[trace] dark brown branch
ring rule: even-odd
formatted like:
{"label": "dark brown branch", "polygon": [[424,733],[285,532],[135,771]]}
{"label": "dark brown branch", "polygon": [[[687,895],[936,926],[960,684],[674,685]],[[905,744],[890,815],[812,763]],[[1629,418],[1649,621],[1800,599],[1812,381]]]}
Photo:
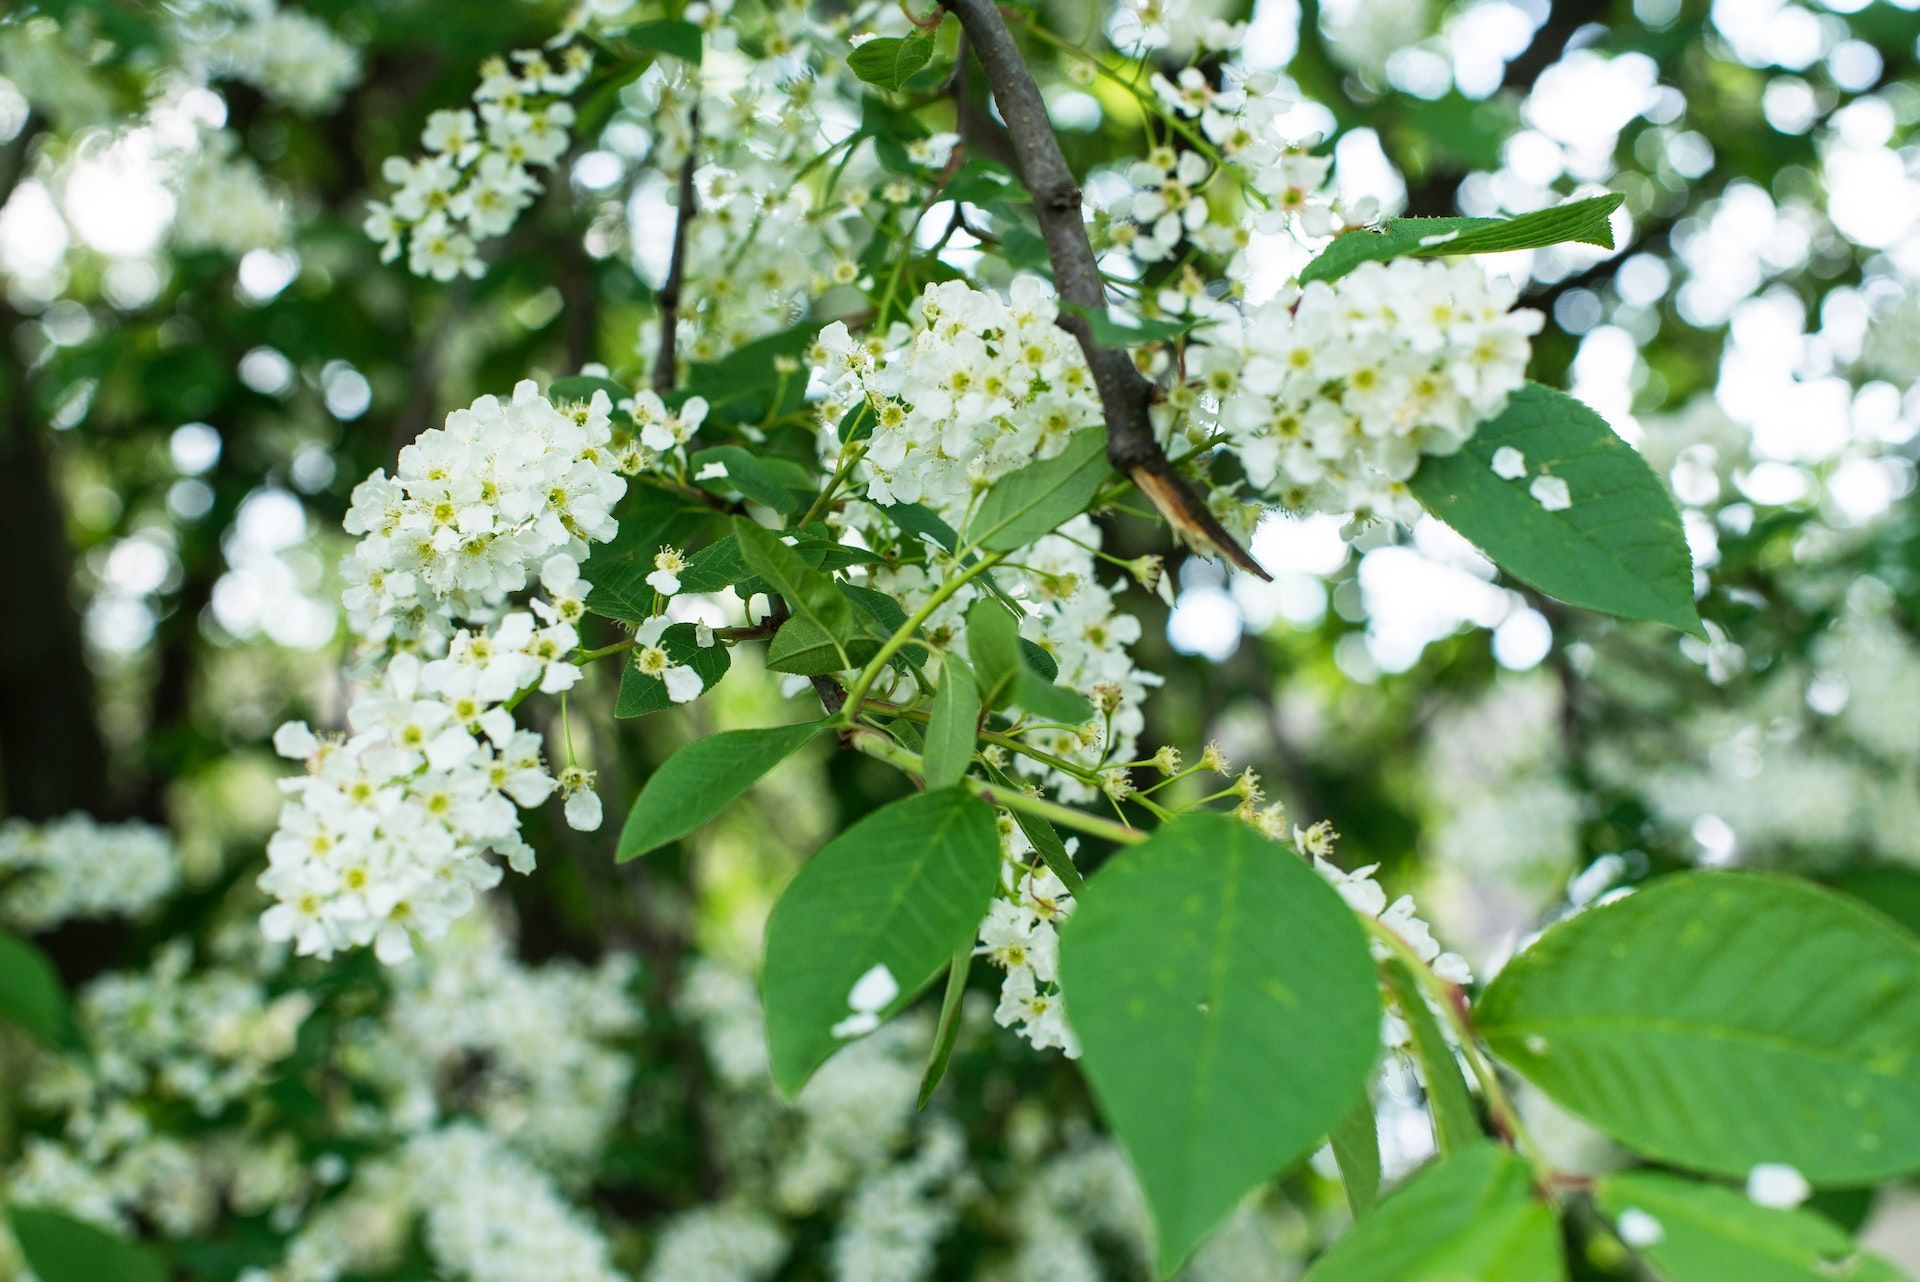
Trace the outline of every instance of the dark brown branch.
{"label": "dark brown branch", "polygon": [[689,113],[689,134],[686,154],[679,173],[677,217],[668,270],[658,296],[660,329],[657,352],[652,374],[652,385],[655,392],[664,395],[674,387],[676,380],[676,348],[680,301],[685,279],[687,248],[696,211],[695,175],[700,137],[697,101]]}
{"label": "dark brown branch", "polygon": [[[1060,298],[1071,307],[1104,314],[1107,296],[1084,221],[1080,188],[1058,144],[1039,88],[994,0],[943,0],[957,17],[978,59],[1012,140],[1017,167],[1032,198]],[[1084,352],[1101,401],[1108,427],[1108,457],[1115,468],[1132,479],[1183,539],[1224,554],[1237,565],[1263,578],[1269,577],[1209,511],[1195,489],[1173,469],[1154,433],[1149,410],[1156,393],[1125,351],[1099,345],[1084,314],[1064,309],[1057,324],[1074,335]]]}

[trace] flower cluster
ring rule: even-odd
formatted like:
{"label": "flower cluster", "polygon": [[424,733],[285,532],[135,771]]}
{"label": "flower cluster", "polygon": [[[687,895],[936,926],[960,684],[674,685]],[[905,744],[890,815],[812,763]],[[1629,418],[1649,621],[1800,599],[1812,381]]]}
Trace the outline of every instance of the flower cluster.
{"label": "flower cluster", "polygon": [[[1013,1028],[1037,1049],[1060,1048],[1070,1059],[1079,1057],[1079,1044],[1064,1018],[1058,986],[1058,929],[1076,905],[1064,882],[1038,861],[1038,853],[1010,817],[1003,814],[1000,823],[1006,858],[1003,880],[1006,893],[994,899],[979,929],[977,953],[1005,972],[995,1019],[1001,1026]],[[1070,855],[1079,842],[1073,838],[1067,842]]]}
{"label": "flower cluster", "polygon": [[17,818],[0,823],[0,923],[29,932],[48,930],[69,920],[142,915],[173,891],[180,875],[174,843],[163,829],[141,823],[102,824],[78,812],[39,825]]}
{"label": "flower cluster", "polygon": [[920,502],[959,527],[975,499],[998,477],[1062,449],[1073,432],[1102,423],[1100,405],[1083,356],[1072,337],[1056,325],[1057,304],[1044,280],[1025,275],[1014,278],[1007,298],[954,281],[929,286],[913,308],[913,325],[894,329],[880,349],[854,340],[843,323],[824,329],[813,355],[836,393],[825,404],[826,421],[837,424],[849,401],[863,402],[874,423],[865,459],[869,497],[877,503]]}
{"label": "flower cluster", "polygon": [[609,540],[617,528],[610,511],[627,486],[611,458],[610,402],[601,392],[588,403],[558,408],[539,394],[533,381],[522,381],[508,403],[488,395],[449,415],[444,428],[429,430],[401,451],[394,477],[379,469],[355,488],[345,525],[362,540],[341,567],[349,586],[343,596],[353,631],[369,641],[439,645],[456,617],[488,618],[538,573],[558,599],[545,611],[554,623],[578,619],[577,570],[591,542]]}
{"label": "flower cluster", "polygon": [[[358,52],[312,14],[280,7],[274,0],[211,0],[203,7],[211,12],[198,43],[210,70],[254,86],[269,98],[308,115],[331,107],[360,77]],[[182,20],[189,27],[198,25],[190,8]]]}
{"label": "flower cluster", "polygon": [[286,202],[270,188],[256,165],[239,151],[236,137],[228,130],[202,133],[199,147],[182,158],[174,186],[176,207],[172,234],[177,245],[184,250],[210,249],[236,258],[253,249],[280,246],[287,238],[288,212]]}
{"label": "flower cluster", "polygon": [[405,252],[411,272],[444,281],[463,275],[477,278],[484,270],[477,256],[477,243],[506,233],[541,188],[532,170],[553,167],[567,151],[574,110],[564,99],[584,82],[593,62],[586,45],[572,42],[556,50],[520,50],[507,59],[493,58],[485,65],[470,108],[434,111],[422,133],[422,158],[388,157],[382,176],[396,188],[389,201],[371,203],[365,225],[366,234],[381,244],[382,261],[392,261]]}
{"label": "flower cluster", "polygon": [[1523,382],[1532,336],[1544,321],[1537,311],[1511,311],[1515,287],[1490,279],[1478,265],[1404,258],[1364,264],[1334,282],[1317,281],[1250,312],[1242,346],[1218,343],[1205,348],[1203,380],[1219,395],[1219,421],[1254,487],[1291,510],[1359,513],[1413,520],[1419,510],[1404,487],[1425,454],[1452,454]]}

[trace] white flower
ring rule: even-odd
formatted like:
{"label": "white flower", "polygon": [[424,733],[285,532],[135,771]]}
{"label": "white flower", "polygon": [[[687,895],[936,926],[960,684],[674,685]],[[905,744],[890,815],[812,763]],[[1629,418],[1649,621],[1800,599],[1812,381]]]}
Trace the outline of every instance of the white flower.
{"label": "white flower", "polygon": [[602,803],[596,791],[589,785],[577,789],[566,798],[564,809],[565,818],[570,827],[579,831],[594,831],[600,827],[603,819]]}
{"label": "white flower", "polygon": [[1562,511],[1570,507],[1572,502],[1568,485],[1563,478],[1543,475],[1535,478],[1529,486],[1529,494],[1547,511]]}
{"label": "white flower", "polygon": [[1790,1209],[1799,1205],[1811,1195],[1811,1186],[1804,1176],[1792,1166],[1774,1163],[1757,1164],[1749,1173],[1746,1188],[1748,1198],[1758,1205],[1779,1209]]}
{"label": "white flower", "polygon": [[1665,1237],[1664,1227],[1652,1214],[1638,1208],[1626,1208],[1616,1220],[1616,1228],[1622,1242],[1631,1248],[1644,1249],[1659,1244]]}
{"label": "white flower", "polygon": [[1491,469],[1495,475],[1503,479],[1512,480],[1518,479],[1526,474],[1527,466],[1523,452],[1512,446],[1501,446],[1495,452],[1491,461]]}
{"label": "white flower", "polygon": [[655,570],[646,576],[647,584],[662,595],[671,595],[679,591],[681,584],[678,573],[685,568],[685,560],[676,549],[669,546],[661,548],[654,558]]}

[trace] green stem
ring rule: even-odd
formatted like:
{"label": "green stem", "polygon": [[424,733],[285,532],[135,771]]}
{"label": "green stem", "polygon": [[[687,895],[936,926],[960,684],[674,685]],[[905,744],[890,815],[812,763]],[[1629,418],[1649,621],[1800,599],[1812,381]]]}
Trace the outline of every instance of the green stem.
{"label": "green stem", "polygon": [[850,722],[859,710],[862,700],[886,665],[905,645],[936,610],[969,582],[1004,559],[1006,552],[994,552],[980,557],[960,574],[944,582],[889,638],[848,688],[847,699],[842,716]]}
{"label": "green stem", "polygon": [[576,665],[583,665],[614,654],[635,649],[639,643],[632,639],[628,639],[578,654],[573,661]]}
{"label": "green stem", "polygon": [[[992,805],[1041,817],[1055,824],[1121,844],[1135,844],[1145,840],[1149,834],[1129,825],[1108,820],[1013,789],[1002,788],[983,780],[970,776],[962,781],[967,789]],[[922,759],[883,733],[870,727],[856,725],[847,732],[846,741],[849,746],[917,777],[925,777]]]}

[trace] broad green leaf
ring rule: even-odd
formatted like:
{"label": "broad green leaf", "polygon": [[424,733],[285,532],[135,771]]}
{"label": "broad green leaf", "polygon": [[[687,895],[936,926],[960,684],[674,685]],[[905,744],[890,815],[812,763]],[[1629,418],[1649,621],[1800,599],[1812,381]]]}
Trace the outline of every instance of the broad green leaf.
{"label": "broad green leaf", "polygon": [[1611,192],[1507,219],[1450,217],[1390,219],[1380,230],[1358,229],[1339,235],[1300,274],[1301,283],[1337,280],[1365,262],[1408,256],[1429,257],[1538,248],[1572,241],[1611,249],[1614,245],[1610,216],[1625,197]]}
{"label": "broad green leaf", "polygon": [[727,731],[701,738],[675,752],[647,781],[631,807],[621,833],[615,858],[622,863],[686,835],[721,813],[772,768],[808,742],[824,727],[822,722],[777,727]]}
{"label": "broad green leaf", "polygon": [[918,503],[897,503],[878,506],[904,532],[916,537],[930,539],[946,551],[954,551],[958,543],[957,533],[931,510]]}
{"label": "broad green leaf", "polygon": [[1382,1171],[1377,1119],[1370,1099],[1363,1093],[1361,1099],[1330,1132],[1328,1138],[1340,1171],[1350,1209],[1356,1220],[1371,1211],[1377,1202]]}
{"label": "broad green leaf", "polygon": [[839,591],[832,576],[813,569],[774,533],[742,518],[734,519],[734,534],[747,566],[767,582],[770,588],[785,600],[794,618],[806,618],[826,637],[842,648],[840,669],[854,666],[844,650],[857,634],[853,603]]}
{"label": "broad green leaf", "polygon": [[1085,510],[1111,472],[1105,453],[1107,440],[1105,428],[1090,428],[1074,434],[1060,454],[1028,465],[1000,479],[986,494],[968,528],[968,542],[977,547],[999,551],[1013,550],[1037,540]]}
{"label": "broad green leaf", "polygon": [[915,74],[931,62],[935,42],[929,33],[916,31],[903,37],[878,37],[867,41],[851,50],[848,56],[848,65],[860,80],[890,91],[897,91]]}
{"label": "broad green leaf", "polygon": [[168,1272],[150,1251],[93,1225],[52,1210],[14,1205],[7,1212],[23,1257],[41,1282],[166,1282]]}
{"label": "broad green leaf", "polygon": [[1475,1144],[1484,1138],[1473,1103],[1452,1048],[1421,993],[1421,985],[1403,962],[1393,958],[1386,967],[1387,978],[1397,1006],[1411,1033],[1411,1048],[1419,1065],[1438,1148],[1443,1152],[1451,1152]]}
{"label": "broad green leaf", "polygon": [[771,1067],[776,1085],[790,1099],[842,1042],[832,1029],[851,1014],[848,998],[856,982],[876,966],[886,966],[899,992],[879,1013],[885,1019],[900,1010],[970,943],[991,899],[1001,864],[1000,843],[991,807],[959,788],[917,794],[873,812],[836,837],[805,863],[777,902],[767,923],[763,990]]}
{"label": "broad green leaf", "polygon": [[676,19],[667,19],[643,23],[628,29],[625,34],[626,41],[635,46],[671,56],[696,65],[702,61],[702,40],[700,28],[692,22]]}
{"label": "broad green leaf", "polygon": [[590,612],[636,624],[649,618],[656,594],[644,579],[655,570],[654,558],[663,546],[685,547],[715,517],[712,512],[692,506],[686,499],[651,486],[634,485],[618,510],[619,527],[614,540],[594,548],[581,569],[581,578],[593,586],[585,601]]}
{"label": "broad green leaf", "polygon": [[1567,1276],[1559,1234],[1550,1208],[1535,1199],[1527,1167],[1511,1152],[1487,1141],[1441,1158],[1413,1175],[1333,1246],[1307,1274],[1306,1282],[1554,1282]]}
{"label": "broad green leaf", "polygon": [[[692,622],[669,625],[661,634],[659,645],[677,665],[689,666],[702,678],[702,694],[718,683],[731,668],[730,647],[718,642],[705,647],[698,645],[695,626]],[[614,710],[615,717],[628,718],[654,714],[676,706],[662,679],[641,673],[630,657],[625,658]]]}
{"label": "broad green leaf", "polygon": [[724,476],[707,477],[696,482],[701,488],[717,492],[735,492],[747,499],[784,514],[801,511],[813,498],[816,475],[792,459],[752,453],[739,445],[721,445],[699,450],[688,460],[696,476],[716,463],[725,468]]}
{"label": "broad green leaf", "polygon": [[1911,868],[1888,865],[1853,868],[1833,877],[1831,883],[1838,890],[1873,907],[1915,934],[1920,934],[1920,873]]}
{"label": "broad green leaf", "polygon": [[1077,692],[1055,685],[1039,670],[1035,656],[1053,662],[1045,652],[1019,636],[1017,622],[1004,604],[984,596],[969,609],[967,616],[968,648],[983,708],[993,710],[1014,703],[1040,718],[1077,726],[1092,718],[1091,702]]}
{"label": "broad green leaf", "polygon": [[979,728],[981,703],[971,669],[959,656],[949,653],[945,659],[928,726],[923,757],[925,782],[930,789],[959,784],[970,766]]}
{"label": "broad green leaf", "polygon": [[917,1095],[917,1107],[924,1108],[946,1072],[959,1031],[959,1019],[973,954],[971,941],[956,952],[950,966],[934,1041]]}
{"label": "broad green leaf", "polygon": [[1677,875],[1552,928],[1508,965],[1477,1003],[1478,1026],[1495,1052],[1550,1096],[1631,1148],[1674,1166],[1738,1177],[1763,1163],[1786,1163],[1821,1185],[1860,1185],[1920,1169],[1920,941],[1877,913],[1812,884],[1772,875],[1720,872]]}
{"label": "broad green leaf", "polygon": [[1380,1001],[1365,935],[1341,897],[1293,853],[1226,814],[1200,814],[1175,819],[1139,846],[1121,852],[1088,883],[1062,932],[1061,985],[1068,1021],[1084,1045],[1082,1064],[1104,1117],[1133,1160],[1158,1229],[1158,1262],[1169,1274],[1245,1195],[1305,1154],[1359,1102],[1379,1051]]}
{"label": "broad green leaf", "polygon": [[1862,1252],[1846,1234],[1817,1213],[1763,1207],[1731,1190],[1657,1172],[1627,1172],[1604,1179],[1597,1189],[1598,1202],[1628,1245],[1653,1264],[1666,1282],[1903,1282],[1904,1275],[1882,1260]]}
{"label": "broad green leaf", "polygon": [[36,945],[0,930],[0,1018],[16,1024],[52,1047],[75,1047],[81,1043],[66,993],[54,965]]}
{"label": "broad green leaf", "polygon": [[620,384],[608,378],[589,375],[577,375],[554,380],[550,385],[548,392],[549,399],[556,401],[569,400],[589,401],[595,392],[604,391],[615,404],[631,396],[631,392]]}
{"label": "broad green leaf", "polygon": [[844,643],[826,634],[813,619],[795,616],[783,624],[768,646],[765,665],[773,671],[809,676],[829,674],[863,666],[877,653],[881,641],[867,636],[856,636]]}
{"label": "broad green leaf", "polygon": [[[707,545],[687,558],[686,564],[679,576],[682,593],[711,593],[733,586],[743,598],[766,589],[766,584],[748,567],[735,538],[727,536]],[[882,560],[872,552],[826,539],[803,537],[790,546],[796,555],[813,570],[834,570],[857,564],[871,564]]]}
{"label": "broad green leaf", "polygon": [[[1529,383],[1515,393],[1502,413],[1481,425],[1466,446],[1455,455],[1426,457],[1408,485],[1427,510],[1459,531],[1508,573],[1569,604],[1632,619],[1649,620],[1704,637],[1695,609],[1691,559],[1679,517],[1664,487],[1639,454],[1612,432],[1603,419],[1571,396]],[[1531,480],[1546,474],[1566,482],[1572,505],[1548,511],[1529,491]],[[1523,454],[1528,474],[1516,480],[1503,479],[1491,470],[1495,452],[1509,446]]]}

